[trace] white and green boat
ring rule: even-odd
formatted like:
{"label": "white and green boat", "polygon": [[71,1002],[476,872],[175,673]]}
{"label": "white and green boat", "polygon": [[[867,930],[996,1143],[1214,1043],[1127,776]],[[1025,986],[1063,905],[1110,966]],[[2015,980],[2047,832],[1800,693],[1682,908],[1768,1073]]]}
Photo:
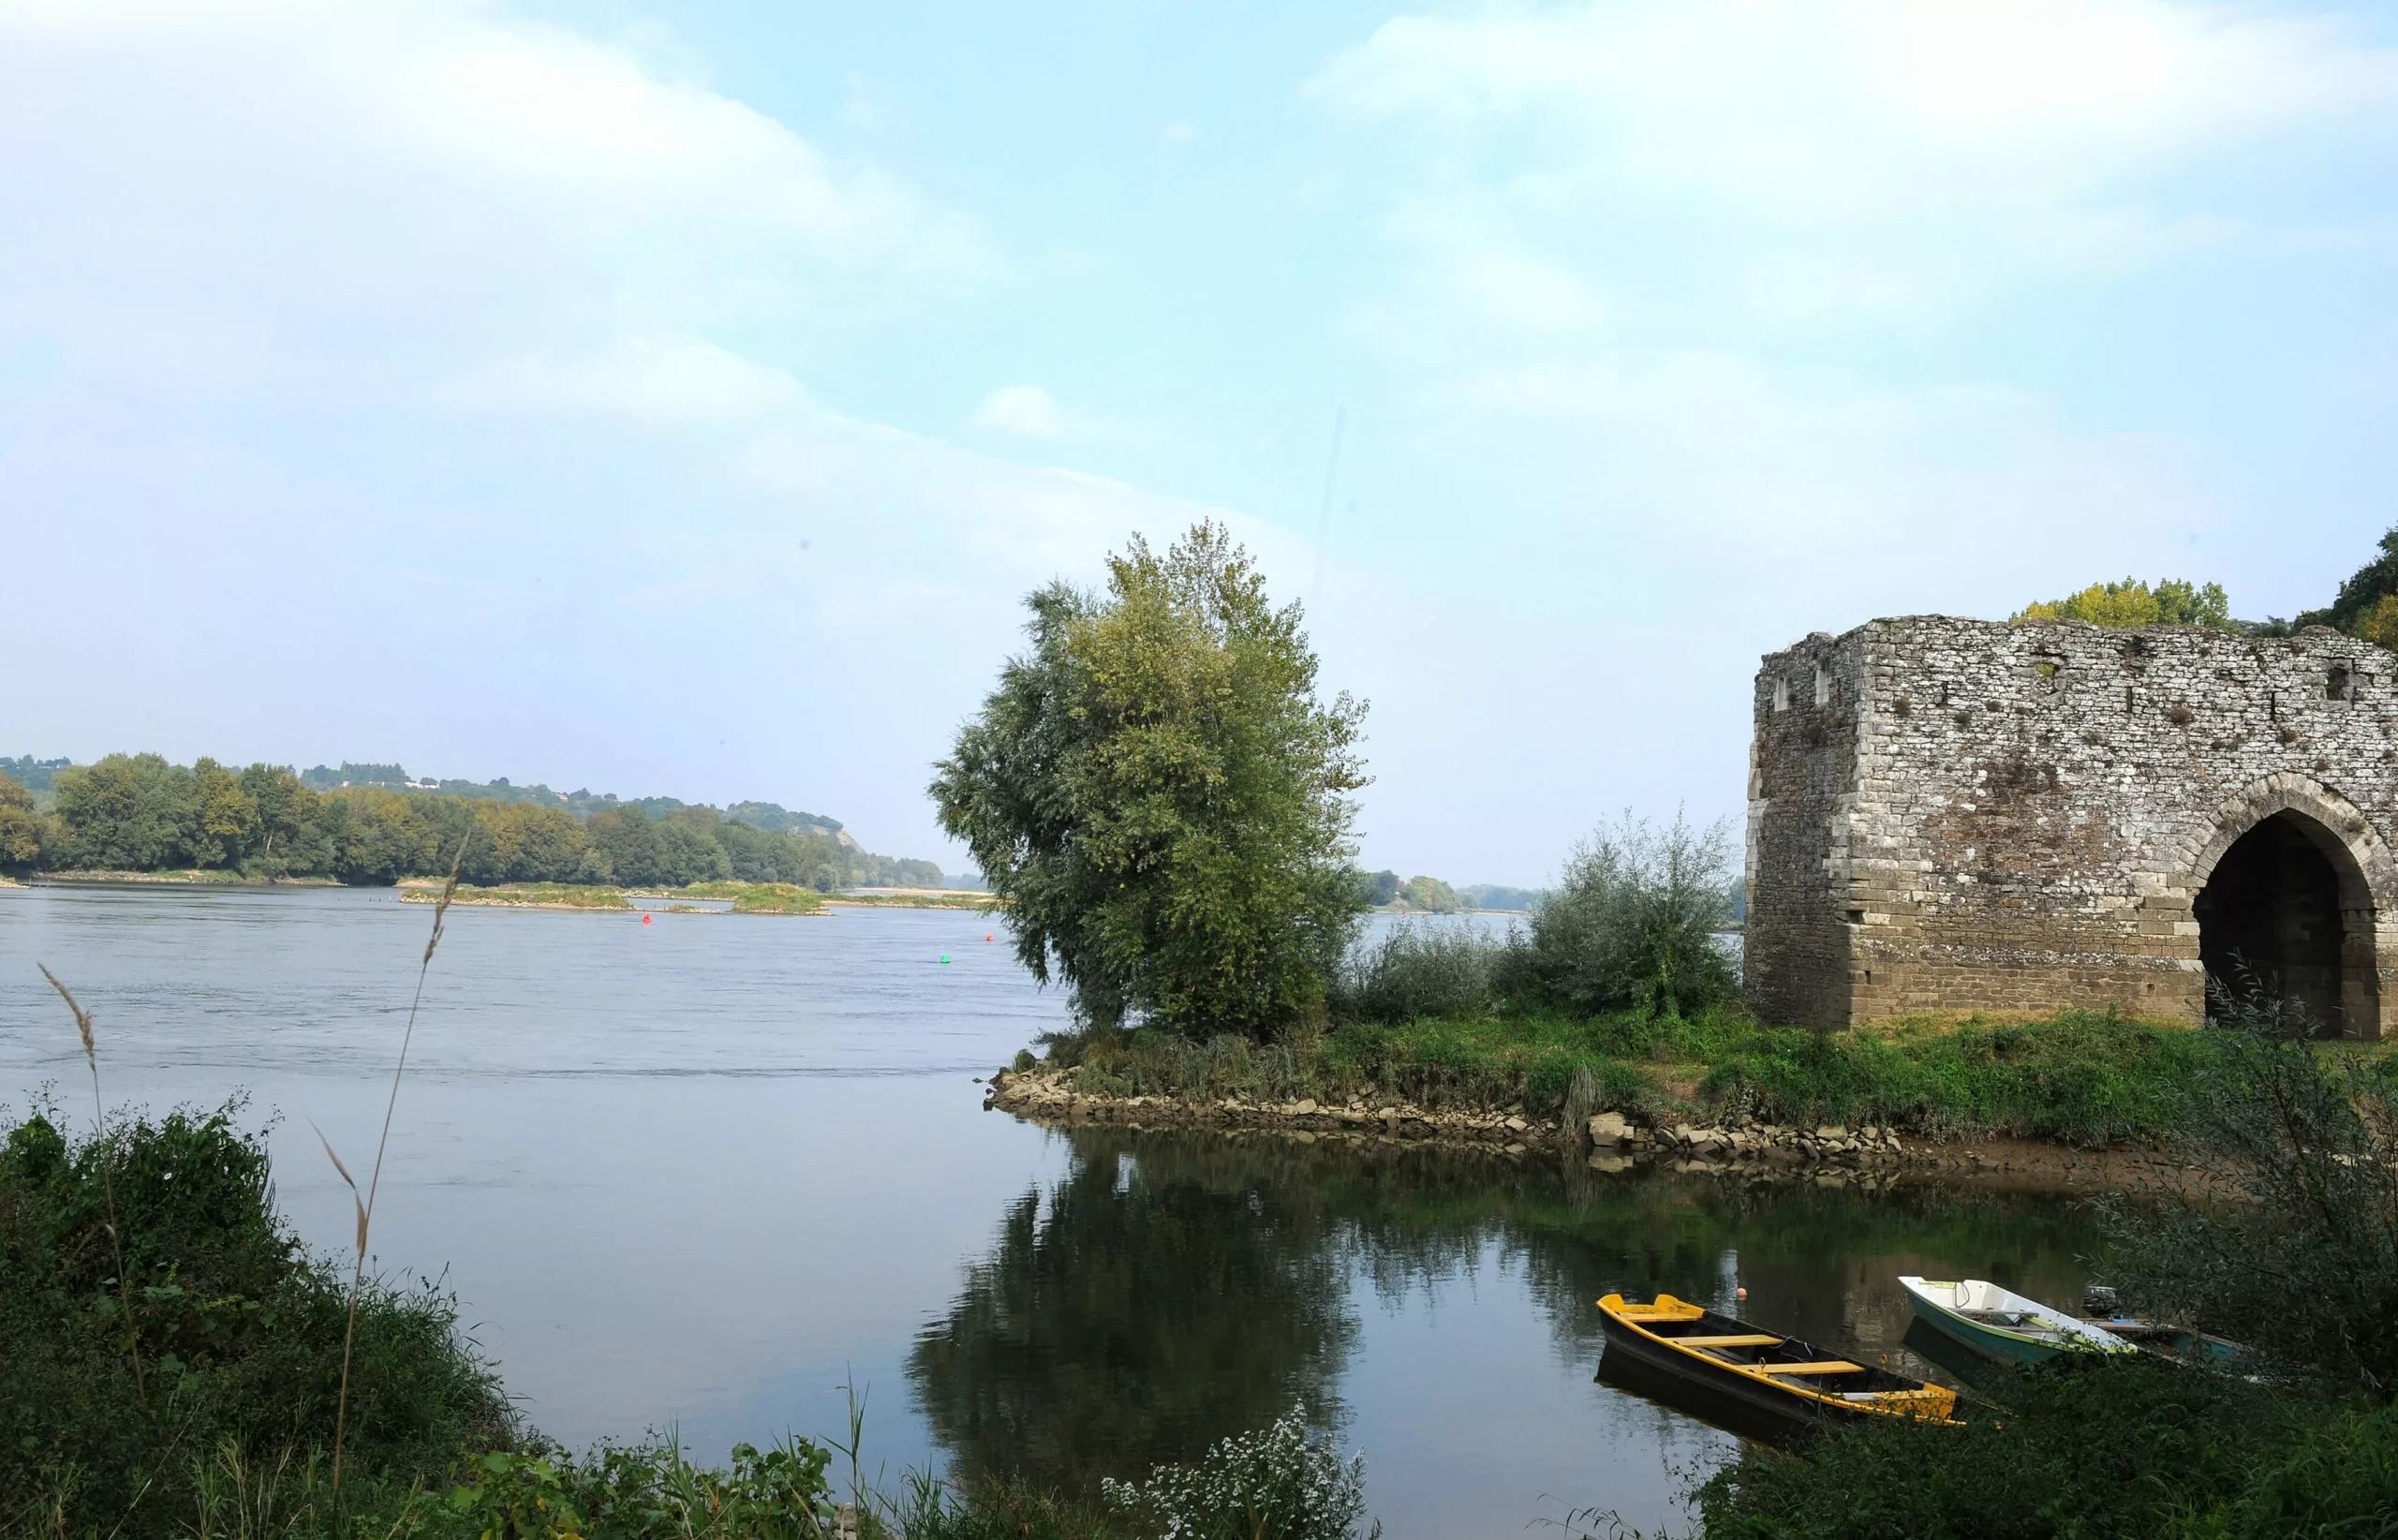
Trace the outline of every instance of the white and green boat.
{"label": "white and green boat", "polygon": [[1908,1291],[1915,1312],[1925,1323],[1977,1353],[2005,1361],[2030,1364],[2072,1352],[2135,1353],[2137,1345],[2100,1327],[2067,1315],[1986,1281],[1944,1281],[1902,1275],[1899,1281]]}

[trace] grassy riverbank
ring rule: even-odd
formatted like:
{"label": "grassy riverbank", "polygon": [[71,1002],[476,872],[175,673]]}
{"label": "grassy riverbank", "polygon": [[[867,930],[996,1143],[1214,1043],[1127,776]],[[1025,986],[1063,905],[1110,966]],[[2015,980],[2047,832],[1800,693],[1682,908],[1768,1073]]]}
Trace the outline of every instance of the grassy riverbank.
{"label": "grassy riverbank", "polygon": [[1590,1111],[1619,1110],[1643,1120],[1719,1120],[1735,1115],[1781,1124],[1882,1124],[1933,1137],[2009,1136],[2082,1146],[2163,1138],[2177,1130],[2187,1079],[2213,1051],[2206,1033],[2102,1012],[2068,1012],[2032,1020],[1922,1019],[1878,1029],[1828,1034],[1764,1026],[1735,1007],[1717,1007],[1679,1018],[1627,1013],[1577,1021],[1549,1013],[1425,1018],[1398,1024],[1354,1022],[1266,1045],[1229,1036],[1203,1044],[1155,1032],[1095,1032],[1053,1043],[1052,1061],[1072,1067],[1075,1090],[1097,1096],[1163,1095],[1202,1103],[1234,1096],[1265,1102],[1398,1099],[1428,1107],[1521,1107],[1540,1115],[1563,1113],[1580,1077]]}

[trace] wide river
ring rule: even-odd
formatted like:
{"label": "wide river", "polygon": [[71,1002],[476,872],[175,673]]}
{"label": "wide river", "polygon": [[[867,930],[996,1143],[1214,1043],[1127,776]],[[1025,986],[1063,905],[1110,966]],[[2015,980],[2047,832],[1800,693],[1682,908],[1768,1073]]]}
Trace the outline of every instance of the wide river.
{"label": "wide river", "polygon": [[[1838,1349],[1911,1366],[1900,1272],[1994,1277],[2050,1299],[2078,1299],[2093,1230],[2065,1200],[1907,1187],[1889,1194],[1589,1172],[1577,1164],[1042,1128],[982,1110],[976,1081],[1065,1016],[971,912],[851,910],[822,919],[457,910],[432,968],[393,1131],[372,1250],[386,1274],[443,1278],[534,1424],[571,1445],[670,1427],[710,1459],[737,1441],[841,1429],[846,1382],[866,1392],[867,1467],[1010,1468],[1065,1483],[1138,1473],[1299,1404],[1367,1456],[1369,1504],[1392,1538],[1522,1534],[1527,1521],[1596,1504],[1645,1529],[1674,1518],[1692,1478],[1739,1452],[1737,1440],[1659,1404],[1599,1385],[1598,1295],[1666,1291],[1724,1306]],[[246,1093],[248,1121],[272,1124],[278,1201],[302,1236],[330,1251],[348,1244],[351,1209],[311,1125],[364,1173],[431,914],[391,891],[45,887],[0,890],[0,1096],[9,1120],[46,1093],[81,1124],[90,1097],[72,1021],[35,969],[47,962],[92,1009],[110,1103],[211,1106]]]}

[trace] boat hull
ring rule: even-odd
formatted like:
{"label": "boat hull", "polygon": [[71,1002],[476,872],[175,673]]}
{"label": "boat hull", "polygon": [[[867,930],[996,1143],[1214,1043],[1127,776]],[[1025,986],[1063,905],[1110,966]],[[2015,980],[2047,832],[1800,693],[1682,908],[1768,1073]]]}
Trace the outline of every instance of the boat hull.
{"label": "boat hull", "polygon": [[1674,1386],[1681,1399],[1739,1409],[1743,1418],[1792,1432],[1896,1416],[1948,1422],[1956,1403],[1953,1392],[1839,1357],[1794,1337],[1769,1332],[1662,1295],[1650,1306],[1634,1305],[1612,1294],[1600,1302],[1606,1345],[1600,1378]]}
{"label": "boat hull", "polygon": [[[1761,1385],[1750,1377],[1656,1344],[1653,1340],[1609,1319],[1606,1323],[1606,1352],[1600,1370],[1604,1378],[1637,1382],[1643,1392],[1667,1399],[1675,1390],[1687,1390],[1741,1418],[1754,1417],[1761,1421],[1760,1434],[1770,1429],[1788,1434],[1862,1423],[1873,1414],[1857,1409],[1795,1396]],[[1709,1420],[1731,1420],[1711,1415]]]}
{"label": "boat hull", "polygon": [[2026,1366],[2045,1362],[2065,1353],[2090,1351],[2085,1349],[2069,1349],[2054,1344],[2030,1340],[1966,1320],[1911,1293],[1910,1298],[1917,1319],[1933,1330],[1985,1357]]}

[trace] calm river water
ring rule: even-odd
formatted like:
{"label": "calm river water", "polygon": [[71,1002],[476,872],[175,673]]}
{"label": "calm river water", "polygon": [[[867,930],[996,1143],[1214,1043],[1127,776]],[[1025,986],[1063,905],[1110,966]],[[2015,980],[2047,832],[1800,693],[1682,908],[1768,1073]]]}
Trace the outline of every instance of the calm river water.
{"label": "calm river water", "polygon": [[[1064,1016],[1060,999],[1037,990],[970,912],[843,911],[830,920],[576,913],[455,909],[430,978],[389,1156],[374,1248],[386,1272],[444,1276],[536,1424],[570,1444],[670,1426],[710,1459],[737,1440],[840,1429],[845,1379],[867,1389],[870,1465],[1015,1468],[1062,1482],[1136,1473],[1301,1403],[1367,1454],[1369,1502],[1391,1537],[1520,1535],[1528,1520],[1597,1503],[1645,1528],[1673,1517],[1690,1477],[1738,1452],[1730,1436],[1592,1380],[1603,1345],[1592,1300],[1611,1289],[1725,1302],[1745,1285],[1747,1316],[1839,1348],[1906,1361],[1901,1272],[1996,1277],[2047,1298],[2078,1299],[2088,1222],[2065,1200],[1911,1190],[1877,1197],[1804,1186],[1770,1192],[1423,1152],[1375,1156],[1269,1143],[1044,1130],[980,1110],[980,1076]],[[162,1107],[247,1093],[252,1121],[273,1120],[279,1202],[303,1235],[328,1250],[347,1243],[350,1205],[314,1140],[313,1122],[354,1162],[369,1159],[430,911],[382,891],[55,888],[0,890],[0,1099],[20,1111],[50,1085],[71,1116],[87,1091],[72,1023],[34,968],[47,961],[95,1012],[109,1098]]]}

